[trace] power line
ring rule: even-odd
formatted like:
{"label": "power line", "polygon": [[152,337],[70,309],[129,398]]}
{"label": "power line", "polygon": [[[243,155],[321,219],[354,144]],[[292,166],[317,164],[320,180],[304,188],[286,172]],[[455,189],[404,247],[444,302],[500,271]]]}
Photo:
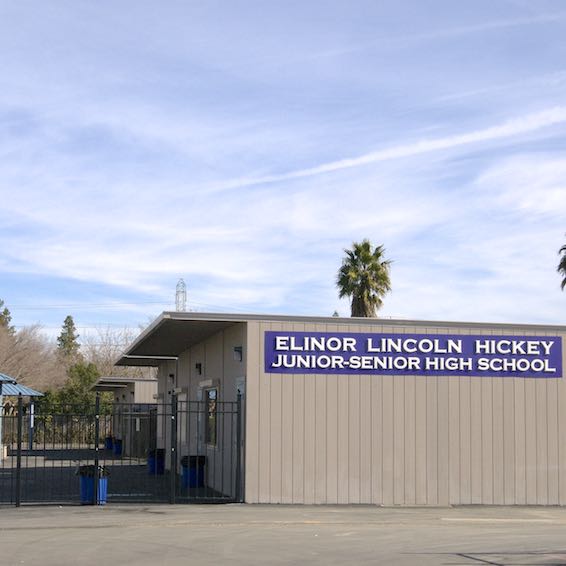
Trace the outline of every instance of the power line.
{"label": "power line", "polygon": [[[41,305],[19,304],[12,304],[8,305],[10,309],[29,310],[71,309],[80,309],[87,310],[101,308],[115,308],[131,306],[148,305],[172,305],[172,301],[146,301],[134,302],[112,303],[86,303],[64,304],[47,304]],[[215,309],[220,309],[225,311],[246,312],[249,311],[236,308],[232,306],[207,304],[208,303],[200,303],[192,301],[191,305],[197,305],[201,307],[209,307]]]}
{"label": "power line", "polygon": [[[85,310],[108,309],[118,309],[122,307],[145,305],[157,305],[172,306],[171,301],[148,301],[144,302],[112,303],[107,304],[101,303],[82,304],[40,305],[35,306],[27,304],[27,305],[10,304],[8,308],[26,311],[58,310],[63,309]],[[203,303],[193,302],[191,304],[199,307],[216,311],[224,312],[247,313],[250,309],[244,309],[223,305],[215,305]],[[186,312],[192,312],[195,309],[190,309]]]}
{"label": "power line", "polygon": [[62,309],[64,308],[69,309],[80,309],[113,308],[151,304],[160,305],[171,305],[171,301],[144,301],[142,302],[107,303],[87,303],[65,304],[30,305],[26,304],[21,305],[15,304],[10,304],[8,308],[12,309],[17,308],[21,310],[39,310]]}
{"label": "power line", "polygon": [[[78,330],[103,330],[108,327],[111,327],[117,329],[124,329],[128,330],[131,329],[140,330],[140,325],[135,324],[134,325],[114,324],[106,323],[102,323],[99,325],[75,325]],[[40,323],[36,324],[22,324],[10,325],[17,329],[28,328],[32,326],[38,326],[40,330],[47,329],[61,329],[63,325],[46,325]],[[141,325],[144,327],[148,325]]]}

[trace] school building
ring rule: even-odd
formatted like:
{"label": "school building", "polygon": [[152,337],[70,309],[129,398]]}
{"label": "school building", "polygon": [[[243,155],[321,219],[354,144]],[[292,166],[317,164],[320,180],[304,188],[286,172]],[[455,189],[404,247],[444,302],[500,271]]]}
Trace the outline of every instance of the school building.
{"label": "school building", "polygon": [[[350,318],[163,312],[134,342],[116,364],[158,367],[157,402],[199,403],[204,409],[196,418],[160,427],[157,443],[169,447],[166,466],[179,469],[181,456],[197,456],[207,463],[205,483],[219,492],[237,492],[246,503],[420,505],[509,504],[566,505],[566,385],[564,381],[564,326],[418,321]],[[239,402],[242,419],[236,436],[232,419],[223,423],[218,408],[222,402]]]}

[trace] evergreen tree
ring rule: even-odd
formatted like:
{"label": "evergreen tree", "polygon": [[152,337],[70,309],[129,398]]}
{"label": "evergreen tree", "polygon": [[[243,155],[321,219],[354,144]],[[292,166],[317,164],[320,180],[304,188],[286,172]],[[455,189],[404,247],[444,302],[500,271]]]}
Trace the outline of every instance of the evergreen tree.
{"label": "evergreen tree", "polygon": [[338,273],[337,282],[340,299],[346,296],[351,297],[351,317],[377,317],[377,310],[381,307],[383,296],[391,290],[389,271],[391,261],[384,259],[385,250],[383,245],[375,247],[365,238],[361,243],[353,243],[352,248],[344,250],[346,254]]}
{"label": "evergreen tree", "polygon": [[4,306],[4,301],[0,299],[0,326],[6,329],[10,335],[15,335],[15,328],[11,325],[12,317],[10,312],[8,308]]}
{"label": "evergreen tree", "polygon": [[57,339],[58,349],[59,353],[69,360],[77,357],[79,353],[80,345],[78,341],[79,336],[76,332],[76,327],[72,316],[68,315],[65,319],[63,324],[61,333]]}
{"label": "evergreen tree", "polygon": [[93,409],[96,395],[91,389],[101,375],[96,366],[91,363],[78,362],[70,367],[68,371],[68,379],[64,386],[60,391],[58,396],[61,403],[65,405],[72,406],[72,410],[81,414]]}
{"label": "evergreen tree", "polygon": [[[72,415],[91,413],[95,409],[96,393],[92,389],[101,375],[95,364],[81,361],[70,366],[67,372],[67,380],[61,389],[49,389],[36,402],[40,413],[47,415],[53,413]],[[113,394],[105,392],[100,395],[100,408],[101,414],[112,414]]]}

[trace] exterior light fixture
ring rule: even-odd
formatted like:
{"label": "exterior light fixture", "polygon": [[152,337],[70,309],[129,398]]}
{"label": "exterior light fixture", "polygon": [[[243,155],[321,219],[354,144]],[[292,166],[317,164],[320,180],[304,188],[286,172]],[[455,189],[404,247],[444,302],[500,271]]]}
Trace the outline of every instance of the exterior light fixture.
{"label": "exterior light fixture", "polygon": [[241,362],[243,359],[243,350],[242,346],[235,346],[233,349],[233,359],[236,361]]}

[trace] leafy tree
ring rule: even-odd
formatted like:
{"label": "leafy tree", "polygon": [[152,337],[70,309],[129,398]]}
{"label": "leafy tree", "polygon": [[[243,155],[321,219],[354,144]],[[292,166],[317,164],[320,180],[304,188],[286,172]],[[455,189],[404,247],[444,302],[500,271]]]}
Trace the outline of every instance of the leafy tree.
{"label": "leafy tree", "polygon": [[67,367],[57,355],[57,349],[51,340],[43,334],[40,326],[35,325],[22,327],[12,335],[6,328],[0,326],[0,371],[13,377],[23,384],[42,392],[50,388],[57,388],[62,386],[67,378],[66,373]]}
{"label": "leafy tree", "polygon": [[35,404],[38,409],[39,413],[46,415],[57,412],[57,408],[59,404],[59,390],[49,389],[44,392],[43,397],[40,397],[35,400]]}
{"label": "leafy tree", "polygon": [[15,329],[11,324],[12,318],[11,314],[8,308],[4,306],[4,301],[0,299],[0,327],[4,327],[10,335],[14,335]]}
{"label": "leafy tree", "polygon": [[145,368],[141,366],[133,367],[120,367],[114,366],[115,362],[132,342],[135,337],[135,333],[131,330],[127,328],[113,328],[109,326],[105,328],[98,328],[95,334],[88,334],[81,338],[81,354],[84,361],[95,363],[102,376],[123,376],[143,378],[146,377],[153,377],[156,375],[155,368]]}
{"label": "leafy tree", "polygon": [[566,245],[563,245],[559,251],[559,254],[563,254],[558,265],[557,270],[563,277],[561,284],[562,291],[566,286]]}
{"label": "leafy tree", "polygon": [[59,353],[69,360],[77,357],[79,353],[80,345],[78,341],[79,336],[76,332],[76,327],[72,316],[68,315],[65,319],[63,324],[61,333],[57,339],[58,349]]}
{"label": "leafy tree", "polygon": [[391,261],[384,259],[385,250],[383,244],[374,248],[368,239],[364,239],[361,243],[354,242],[351,249],[344,249],[345,256],[338,272],[337,283],[340,298],[351,297],[351,317],[377,317],[377,311],[382,305],[382,297],[391,290],[390,273],[390,267]]}
{"label": "leafy tree", "polygon": [[[61,389],[48,389],[43,396],[36,401],[40,413],[44,415],[55,414],[61,414],[76,415],[92,413],[95,407],[96,395],[92,388],[100,377],[100,373],[95,364],[81,361],[71,365],[67,372],[67,380]],[[111,393],[100,393],[100,414],[111,414],[112,410],[113,397]]]}
{"label": "leafy tree", "polygon": [[91,363],[78,362],[70,367],[68,371],[68,380],[60,391],[58,396],[61,404],[72,406],[73,410],[79,413],[86,413],[94,407],[96,394],[91,389],[101,375],[96,366]]}

